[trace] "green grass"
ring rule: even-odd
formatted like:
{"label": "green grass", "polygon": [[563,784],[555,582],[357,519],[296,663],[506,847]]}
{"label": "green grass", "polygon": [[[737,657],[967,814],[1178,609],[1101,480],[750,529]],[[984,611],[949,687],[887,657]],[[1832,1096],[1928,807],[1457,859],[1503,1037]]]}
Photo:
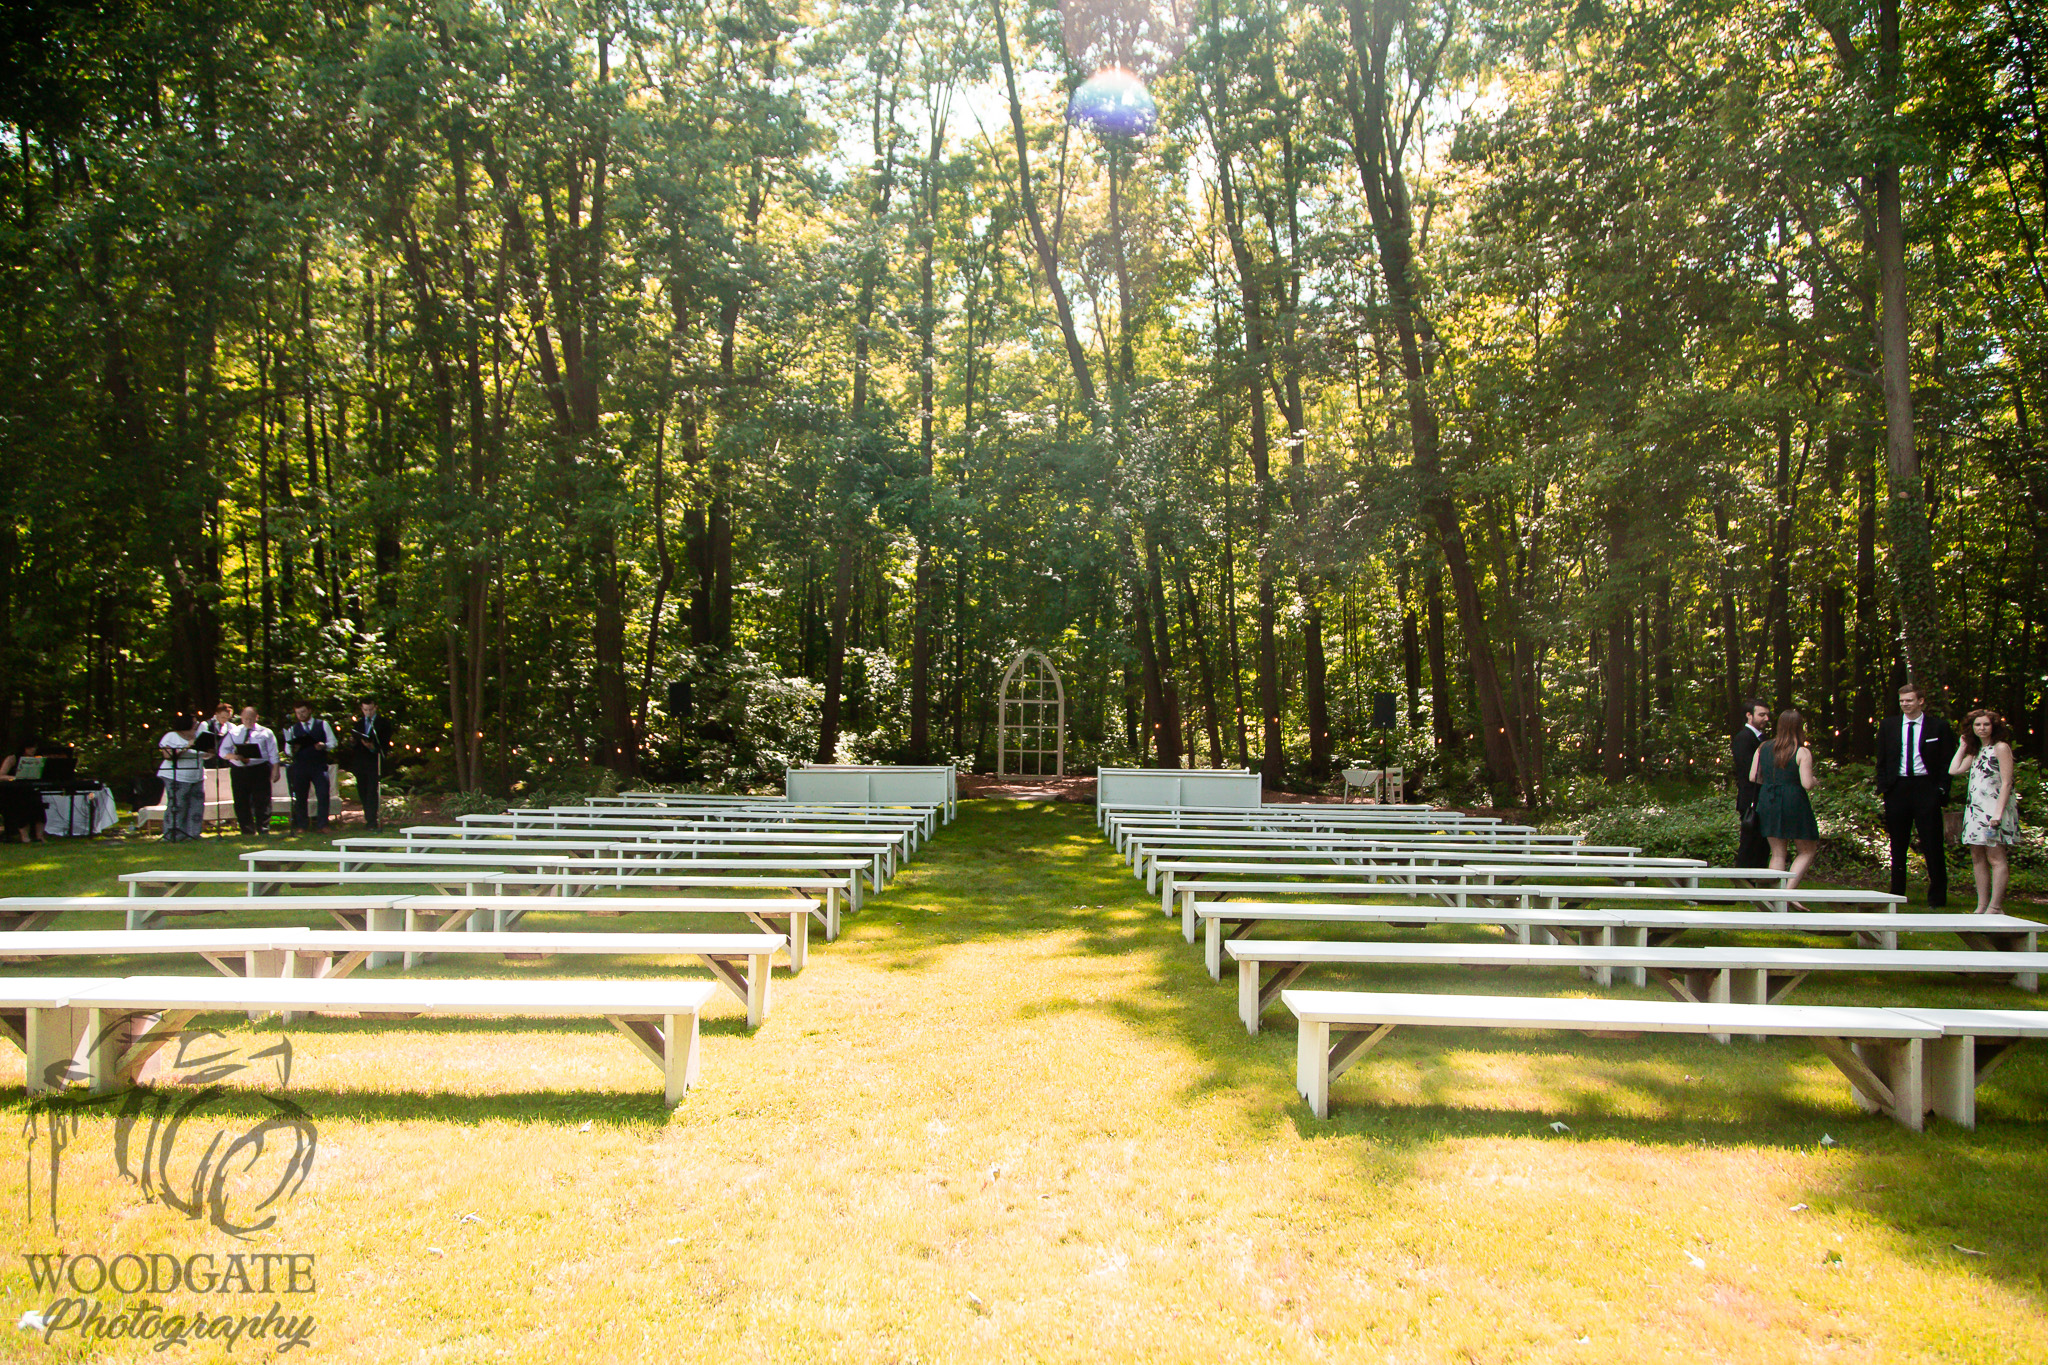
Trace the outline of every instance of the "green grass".
{"label": "green grass", "polygon": [[[1975,1133],[1936,1124],[1920,1136],[1855,1111],[1841,1077],[1807,1044],[1399,1031],[1334,1087],[1335,1118],[1317,1123],[1292,1093],[1293,1034],[1281,1018],[1247,1038],[1221,986],[1095,831],[1087,807],[973,802],[793,980],[778,976],[772,1018],[753,1036],[722,994],[706,1021],[702,1087],[665,1113],[653,1069],[601,1023],[323,1020],[294,1024],[292,1094],[319,1126],[315,1176],[251,1247],[318,1255],[316,1360],[844,1360],[1993,1361],[2048,1359],[2048,1050],[2023,1051],[1985,1083]],[[26,1163],[0,1161],[0,1201],[25,1248],[226,1250],[226,1238],[153,1202],[113,1171],[111,1121],[83,1119],[66,1156],[62,1235],[24,1224]],[[111,890],[118,870],[233,864],[231,842],[203,847],[64,846],[0,851],[0,885],[9,895]],[[1808,980],[1797,1001],[2035,1006],[2036,1000],[1983,980],[1873,976]],[[1389,969],[1311,974],[1302,985],[1565,994],[1590,989],[1568,973]],[[431,971],[605,975],[695,968],[567,957],[540,963],[435,965]],[[39,1306],[20,1264],[2,1264],[0,1312]],[[0,1344],[11,1359],[79,1359],[24,1332]],[[277,1027],[221,1018],[232,1041],[270,1041]],[[255,1092],[230,1091],[209,1112],[265,1113]],[[17,1075],[2,1072],[7,1121],[27,1117]],[[133,960],[90,964],[94,971],[167,970]],[[169,1359],[235,1358],[202,1344]],[[144,1359],[120,1343],[87,1358]]]}

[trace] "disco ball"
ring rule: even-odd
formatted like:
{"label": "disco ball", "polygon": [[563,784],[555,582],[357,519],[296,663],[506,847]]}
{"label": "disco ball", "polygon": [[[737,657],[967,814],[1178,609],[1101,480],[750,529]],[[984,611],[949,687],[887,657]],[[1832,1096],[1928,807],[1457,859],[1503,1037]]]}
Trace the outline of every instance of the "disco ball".
{"label": "disco ball", "polygon": [[1074,91],[1067,110],[1067,118],[1070,123],[1086,126],[1103,135],[1136,138],[1150,134],[1158,123],[1157,107],[1142,80],[1131,71],[1112,67],[1099,72]]}

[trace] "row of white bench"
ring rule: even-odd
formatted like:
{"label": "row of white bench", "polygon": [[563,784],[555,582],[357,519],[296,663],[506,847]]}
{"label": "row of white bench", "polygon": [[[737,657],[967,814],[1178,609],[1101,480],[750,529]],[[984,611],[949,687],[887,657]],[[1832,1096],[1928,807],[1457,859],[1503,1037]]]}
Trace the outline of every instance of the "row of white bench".
{"label": "row of white bench", "polygon": [[263,928],[45,931],[0,942],[0,962],[32,962],[88,956],[195,955],[228,976],[340,979],[367,963],[372,969],[402,955],[408,966],[440,954],[525,956],[586,955],[696,958],[745,1005],[750,1030],[765,1020],[769,1009],[773,957],[787,948],[790,939],[779,933],[658,933],[494,932],[451,934],[419,929],[367,928],[337,931],[281,927]]}
{"label": "row of white bench", "polygon": [[1991,953],[1966,950],[1879,951],[1788,947],[1700,947],[1503,943],[1466,943],[1239,939],[1225,943],[1225,951],[1238,965],[1240,1018],[1255,1035],[1263,1012],[1308,968],[1318,966],[1452,966],[1497,969],[1512,967],[1568,968],[1605,977],[1617,968],[1648,973],[1680,1000],[1696,1003],[1778,1004],[1811,973],[1946,973],[2005,977],[2033,990],[2048,956],[2038,951]]}
{"label": "row of white bench", "polygon": [[110,1093],[149,1079],[148,1068],[199,1014],[228,1011],[350,1013],[392,1021],[426,1017],[600,1017],[609,1021],[661,1070],[666,1104],[676,1105],[697,1078],[700,1011],[719,986],[707,981],[625,979],[529,980],[448,980],[427,978],[146,976],[123,978],[0,978],[0,1029],[24,1051],[29,1093],[42,1095],[83,1080],[96,1093]]}
{"label": "row of white bench", "polygon": [[[468,818],[461,827],[409,827],[401,839],[348,839],[333,850],[274,849],[244,855],[246,872],[162,870],[125,874],[127,897],[17,897],[0,900],[0,925],[37,929],[59,914],[122,914],[123,930],[20,933],[0,937],[0,959],[28,962],[94,956],[198,954],[228,978],[157,977],[0,979],[0,1025],[27,1053],[30,1090],[37,1093],[82,1079],[101,1092],[136,1082],[195,1015],[211,1011],[356,1013],[390,1019],[437,1015],[529,1016],[576,1015],[606,1017],[662,1069],[667,1102],[675,1104],[696,1075],[698,1016],[708,996],[722,984],[744,1003],[750,1029],[768,1015],[773,955],[786,950],[792,971],[803,969],[813,918],[835,939],[842,903],[858,909],[863,881],[876,892],[937,824],[937,810],[775,809],[706,804],[683,814],[567,809]],[[356,969],[447,954],[694,956],[711,970],[714,982],[361,979]],[[534,911],[616,916],[630,914],[744,916],[760,933],[532,933],[513,928]],[[248,911],[328,914],[343,932],[294,927],[176,930],[157,928],[171,918]],[[780,898],[677,896],[682,889],[816,893]],[[353,894],[275,896],[284,886]],[[239,882],[244,896],[203,894]],[[422,884],[443,894],[412,894]]]}
{"label": "row of white bench", "polygon": [[[1934,912],[1909,914],[1820,911],[1780,913],[1737,909],[1677,910],[1620,906],[1604,909],[1560,907],[1449,907],[1431,904],[1369,904],[1234,901],[1198,903],[1194,912],[1201,929],[1205,964],[1212,978],[1221,979],[1225,944],[1264,942],[1232,937],[1251,925],[1265,923],[1418,928],[1456,925],[1500,927],[1513,941],[1524,944],[1558,943],[1584,947],[1643,948],[1668,946],[1689,933],[1704,931],[1845,936],[1861,948],[1896,952],[1900,932],[1953,934],[1972,950],[2003,955],[2035,953],[2042,924],[2018,917]],[[2035,974],[2010,968],[2022,989],[2036,989]],[[1630,984],[1647,984],[1642,970],[1629,971]],[[1596,979],[1608,985],[1611,977],[1603,971]]]}
{"label": "row of white bench", "polygon": [[[1586,847],[1567,837],[1535,836],[1516,849],[1501,845],[1531,832],[1367,817],[1360,825],[1312,824],[1263,808],[1251,813],[1105,812],[1100,822],[1169,916],[1178,905],[1186,938],[1203,937],[1206,967],[1220,979],[1225,953],[1237,964],[1240,1019],[1251,1034],[1275,1000],[1285,1001],[1299,1019],[1297,1086],[1320,1118],[1328,1115],[1330,1081],[1398,1025],[1577,1029],[1589,1032],[1677,1031],[1715,1037],[1809,1035],[1850,1079],[1858,1102],[1918,1129],[1927,1108],[1972,1125],[1976,1079],[2024,1037],[2048,1035],[2048,1012],[1816,1009],[1779,1003],[1812,972],[1931,972],[1999,976],[2032,991],[2048,958],[2037,949],[2040,924],[2018,917],[1897,913],[1903,898],[1855,889],[1784,891],[1781,871],[1712,868],[1697,860],[1646,858],[1635,848]],[[1639,985],[1654,977],[1676,998],[1672,1002],[1420,995],[1289,989],[1311,966],[1567,967],[1606,985],[1620,972]],[[1364,926],[1499,925],[1513,942],[1467,943],[1243,939],[1232,935],[1266,921]],[[1857,948],[1675,947],[1674,940],[1697,929],[1846,935]],[[1955,933],[1965,951],[1898,951],[1901,932]]]}
{"label": "row of white bench", "polygon": [[1780,885],[1790,877],[1789,869],[1714,868],[1691,860],[1660,859],[1587,858],[1564,855],[1480,855],[1472,860],[1445,860],[1439,855],[1363,863],[1307,862],[1291,852],[1268,859],[1254,858],[1245,861],[1163,860],[1154,863],[1164,914],[1171,915],[1183,882],[1193,880],[1201,887],[1221,890],[1234,880],[1290,881],[1413,888],[1420,895],[1440,894],[1431,889],[1442,885],[1491,885],[1534,878],[1546,881],[1611,881],[1623,884],[1695,887],[1704,884]]}
{"label": "row of white bench", "polygon": [[[456,892],[442,895],[395,894],[309,895],[12,897],[0,900],[0,920],[39,929],[59,915],[120,914],[129,931],[160,929],[176,919],[244,912],[326,915],[349,931],[509,932],[531,913],[572,913],[610,919],[623,915],[744,917],[761,931],[786,937],[790,971],[799,973],[805,966],[813,920],[833,939],[838,927],[819,900],[808,897],[587,896],[559,898]],[[42,934],[0,934],[0,955],[24,951],[18,946]],[[391,958],[379,956],[371,965],[384,966]]]}
{"label": "row of white bench", "polygon": [[1614,1034],[1663,1033],[1810,1038],[1849,1080],[1856,1104],[1919,1131],[1930,1111],[1964,1127],[1975,1127],[1977,1086],[1984,1076],[2025,1040],[2048,1038],[2048,1011],[1815,1007],[1759,1004],[1287,990],[1281,997],[1298,1022],[1296,1088],[1319,1119],[1330,1117],[1330,1085],[1398,1027],[1552,1030]]}

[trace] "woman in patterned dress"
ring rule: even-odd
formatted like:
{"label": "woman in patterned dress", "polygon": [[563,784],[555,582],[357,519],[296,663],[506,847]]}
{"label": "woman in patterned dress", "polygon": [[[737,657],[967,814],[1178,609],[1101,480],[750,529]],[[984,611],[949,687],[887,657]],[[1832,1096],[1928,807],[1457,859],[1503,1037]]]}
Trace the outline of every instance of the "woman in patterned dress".
{"label": "woman in patterned dress", "polygon": [[1951,775],[1969,771],[1961,841],[1971,852],[1978,900],[1976,913],[2000,914],[2010,875],[2009,847],[2019,839],[2015,794],[2016,764],[2006,720],[1994,710],[1979,709],[1968,716],[1958,749],[1949,769]]}

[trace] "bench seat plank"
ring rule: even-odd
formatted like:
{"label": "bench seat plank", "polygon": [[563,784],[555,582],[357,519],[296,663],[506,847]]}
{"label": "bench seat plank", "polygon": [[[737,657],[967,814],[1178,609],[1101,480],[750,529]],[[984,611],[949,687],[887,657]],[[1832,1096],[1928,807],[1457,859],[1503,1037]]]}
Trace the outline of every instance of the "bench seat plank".
{"label": "bench seat plank", "polygon": [[1884,1009],[1535,997],[1504,997],[1288,990],[1282,999],[1299,1021],[1296,1085],[1318,1119],[1329,1117],[1329,1085],[1397,1026],[1702,1034],[1739,1033],[1810,1038],[1848,1078],[1859,1105],[1884,1112],[1916,1132],[1924,1126],[1923,1043],[1943,1035],[1940,1026]]}
{"label": "bench seat plank", "polygon": [[1614,967],[1639,967],[1656,976],[1678,1000],[1700,1003],[1776,1004],[1812,972],[1851,971],[1984,974],[2023,977],[2022,988],[2048,963],[2041,954],[2011,955],[1948,950],[1871,952],[1854,949],[1746,947],[1656,948],[1495,943],[1459,944],[1400,942],[1233,940],[1224,946],[1239,968],[1239,1013],[1249,1032],[1256,1035],[1261,1015],[1307,967],[1319,965],[1391,966],[1396,965],[1575,968],[1606,973]]}
{"label": "bench seat plank", "polygon": [[801,972],[806,964],[811,922],[825,911],[817,900],[803,897],[769,898],[725,898],[666,895],[644,896],[588,896],[566,899],[529,896],[486,896],[414,897],[402,899],[399,909],[408,917],[407,928],[416,927],[410,917],[417,914],[438,914],[447,906],[451,912],[438,932],[473,924],[472,932],[504,932],[530,912],[574,913],[610,916],[629,914],[712,914],[744,916],[762,932],[785,936],[791,973]]}
{"label": "bench seat plank", "polygon": [[135,1083],[148,1061],[196,1014],[205,1012],[306,1010],[388,1016],[547,1017],[605,1017],[661,1067],[666,1102],[676,1104],[696,1078],[700,1010],[718,987],[710,982],[623,980],[485,980],[169,977],[90,981],[69,995],[65,1007],[87,1014],[85,1076],[95,1093],[109,1093]]}
{"label": "bench seat plank", "polygon": [[783,934],[516,932],[449,935],[401,931],[319,931],[300,928],[259,928],[255,929],[54,931],[27,936],[0,961],[39,961],[50,957],[191,954],[203,957],[225,976],[340,977],[351,975],[361,964],[403,955],[407,967],[432,951],[470,954],[695,956],[747,1007],[749,1029],[760,1026],[769,1011],[772,957],[788,945]]}

